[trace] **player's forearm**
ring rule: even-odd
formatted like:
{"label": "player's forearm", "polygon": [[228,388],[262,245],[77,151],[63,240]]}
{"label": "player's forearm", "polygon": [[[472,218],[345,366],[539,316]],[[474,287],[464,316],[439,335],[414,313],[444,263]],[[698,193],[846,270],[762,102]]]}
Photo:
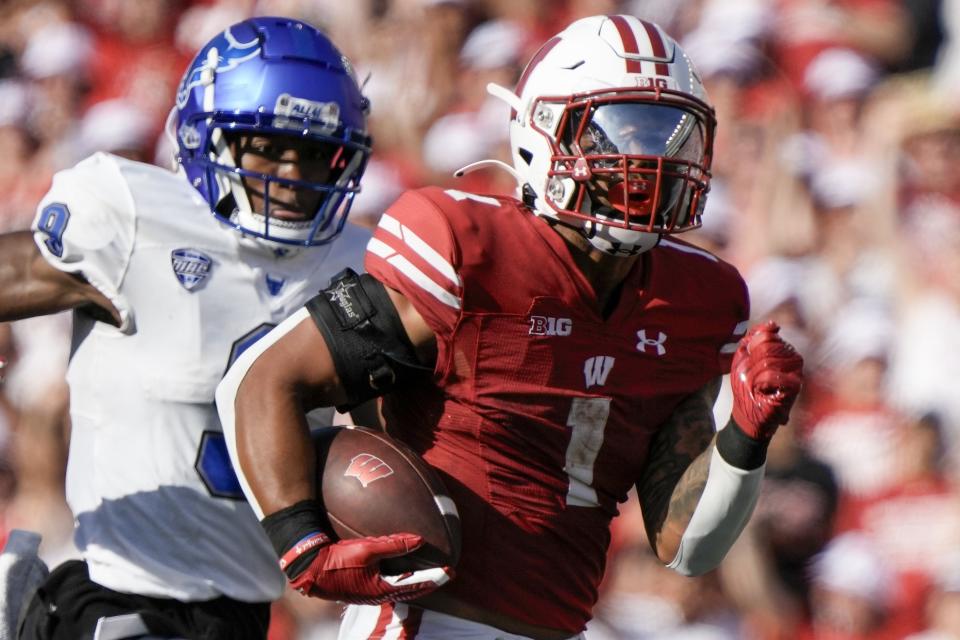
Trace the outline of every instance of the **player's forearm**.
{"label": "player's forearm", "polygon": [[[757,490],[764,471],[766,443],[760,443],[747,438],[732,419],[681,475],[670,496],[659,534],[656,539],[658,557],[669,563],[676,561],[684,535],[689,540],[694,536],[715,535],[706,531],[692,532],[690,524],[698,510],[702,514],[713,507],[722,512],[710,524],[709,529],[735,528],[736,533],[717,534],[725,542],[716,546],[717,550],[729,548],[747,521],[755,503]],[[692,407],[685,415],[687,420],[696,420],[697,410]],[[737,509],[731,509],[730,505],[737,505]]]}
{"label": "player's forearm", "polygon": [[675,557],[667,565],[685,575],[698,575],[717,567],[743,530],[756,505],[765,468],[766,449],[778,426],[788,421],[790,410],[802,386],[802,357],[778,335],[779,327],[772,321],[751,328],[740,341],[732,358],[730,378],[734,402],[731,421],[718,433],[710,452],[709,464],[699,500],[683,531]]}
{"label": "player's forearm", "polygon": [[[746,457],[731,452],[731,442],[743,435],[732,420],[718,435],[708,450],[704,452],[692,467],[697,469],[694,485],[680,512],[684,522],[682,534],[671,559],[666,566],[684,575],[699,575],[716,568],[724,558],[746,525],[756,505],[765,468],[762,463],[758,466],[738,466]],[[693,494],[699,494],[694,503]]]}
{"label": "player's forearm", "polygon": [[755,505],[763,472],[762,464],[740,464],[757,457],[739,455],[745,451],[742,432],[731,424],[715,436],[713,408],[721,380],[715,379],[680,403],[658,432],[652,443],[646,471],[638,486],[648,536],[655,551],[665,565],[685,575],[698,575],[718,566],[746,523]]}
{"label": "player's forearm", "polygon": [[652,441],[645,472],[637,485],[639,498],[643,507],[644,520],[650,542],[658,556],[665,563],[670,562],[674,557],[684,531],[700,498],[709,466],[711,444],[715,431],[712,409],[719,387],[719,378],[682,401],[660,428]]}
{"label": "player's forearm", "polygon": [[259,518],[315,495],[315,460],[304,412],[316,406],[332,404],[341,398],[336,395],[336,380],[323,342],[305,309],[302,308],[250,347],[235,361],[217,388],[217,405],[228,450],[243,491]]}
{"label": "player's forearm", "polygon": [[62,308],[60,300],[60,286],[50,279],[40,277],[35,260],[42,260],[32,240],[30,233],[26,231],[0,235],[0,315],[0,321],[8,321],[58,311]]}
{"label": "player's forearm", "polygon": [[[713,449],[711,445],[693,460],[673,486],[671,493],[660,500],[666,504],[660,508],[662,515],[657,518],[659,522],[650,540],[657,557],[666,565],[675,558],[685,531],[700,501],[710,467],[710,456]],[[648,500],[643,506],[647,509]]]}
{"label": "player's forearm", "polygon": [[29,231],[22,231],[0,235],[0,321],[10,321],[33,316],[49,314],[81,306],[88,305],[99,309],[103,320],[118,325],[121,319],[113,306],[100,292],[77,276],[60,271],[47,263],[38,250]]}
{"label": "player's forearm", "polygon": [[237,461],[248,486],[250,495],[256,502],[263,516],[316,495],[314,478],[315,459],[303,410],[295,390],[278,381],[259,375],[256,366],[239,387],[235,400]]}
{"label": "player's forearm", "polygon": [[706,482],[709,469],[713,443],[707,449],[697,456],[679,479],[669,499],[661,527],[655,539],[655,549],[659,558],[666,564],[675,558],[683,536],[701,498]]}
{"label": "player's forearm", "polygon": [[294,328],[306,312],[301,310],[251,346],[233,363],[217,388],[216,402],[229,454],[244,493],[257,515],[261,517],[310,496],[312,488],[308,475],[313,466],[306,425],[295,393],[277,378],[285,372],[272,363],[278,358],[272,351],[283,336]]}
{"label": "player's forearm", "polygon": [[[730,422],[719,437],[712,441],[680,474],[675,483],[671,483],[669,474],[662,470],[660,484],[650,481],[659,474],[649,474],[645,483],[639,485],[646,524],[651,542],[658,556],[665,565],[685,575],[698,575],[717,567],[736,540],[751,515],[756,503],[764,470],[763,466],[747,468],[738,467],[733,464],[722,453],[718,448],[718,438],[730,441],[731,429],[739,430]],[[676,448],[673,455],[663,459],[683,461]]]}

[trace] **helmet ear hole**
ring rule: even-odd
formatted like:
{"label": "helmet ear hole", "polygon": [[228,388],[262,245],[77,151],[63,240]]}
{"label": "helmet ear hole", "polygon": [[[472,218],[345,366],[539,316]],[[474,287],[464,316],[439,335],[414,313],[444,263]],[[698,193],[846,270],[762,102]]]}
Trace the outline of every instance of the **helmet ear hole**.
{"label": "helmet ear hole", "polygon": [[530,165],[532,160],[533,155],[528,149],[523,148],[518,149],[518,154],[523,161],[528,165]]}
{"label": "helmet ear hole", "polygon": [[522,198],[523,202],[526,206],[531,208],[535,208],[536,201],[537,197],[536,193],[533,189],[529,184],[524,184],[522,188]]}

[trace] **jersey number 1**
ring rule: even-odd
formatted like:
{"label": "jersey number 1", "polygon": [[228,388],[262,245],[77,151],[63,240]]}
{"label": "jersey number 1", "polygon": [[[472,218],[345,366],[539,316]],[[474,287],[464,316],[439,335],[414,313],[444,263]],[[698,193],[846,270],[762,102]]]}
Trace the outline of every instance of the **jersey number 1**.
{"label": "jersey number 1", "polygon": [[564,470],[570,479],[566,501],[569,506],[598,507],[599,502],[594,484],[594,472],[595,464],[604,440],[604,432],[609,416],[611,399],[602,397],[578,397],[573,399],[571,409],[567,418],[567,426],[571,428],[570,440],[566,450]]}

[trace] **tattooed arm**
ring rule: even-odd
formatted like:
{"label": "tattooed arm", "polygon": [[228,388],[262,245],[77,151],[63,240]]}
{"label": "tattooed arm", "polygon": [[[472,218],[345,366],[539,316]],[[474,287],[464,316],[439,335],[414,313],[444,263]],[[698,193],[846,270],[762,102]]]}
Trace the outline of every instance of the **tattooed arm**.
{"label": "tattooed arm", "polygon": [[802,383],[802,359],[793,348],[779,337],[777,324],[770,322],[752,328],[741,340],[732,358],[730,379],[734,403],[731,421],[713,437],[712,407],[718,392],[720,379],[715,380],[679,404],[654,439],[638,489],[648,536],[657,555],[670,568],[684,575],[698,575],[717,567],[743,530],[755,507],[765,469],[766,449],[778,426],[785,423]]}
{"label": "tattooed arm", "polygon": [[712,409],[720,388],[721,378],[716,378],[680,403],[655,436],[652,442],[644,473],[637,485],[647,535],[656,554],[666,564],[675,557],[682,536],[698,503],[706,483],[715,431]]}

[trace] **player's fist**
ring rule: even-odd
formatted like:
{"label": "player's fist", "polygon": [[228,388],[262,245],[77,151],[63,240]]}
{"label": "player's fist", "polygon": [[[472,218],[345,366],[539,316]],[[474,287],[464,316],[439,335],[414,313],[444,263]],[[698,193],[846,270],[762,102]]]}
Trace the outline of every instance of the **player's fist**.
{"label": "player's fist", "polygon": [[404,555],[422,546],[422,537],[412,534],[396,534],[379,537],[369,537],[345,540],[333,543],[323,534],[317,534],[318,538],[305,540],[298,544],[318,547],[319,551],[308,566],[299,574],[290,578],[291,586],[305,595],[353,604],[380,604],[391,601],[396,602],[408,601],[425,595],[445,583],[450,577],[448,570],[437,568],[414,572],[401,576],[384,576],[380,574],[379,561],[386,558]]}
{"label": "player's fist", "polygon": [[751,438],[766,442],[772,437],[778,426],[787,422],[791,408],[802,386],[803,360],[793,347],[779,336],[779,326],[771,320],[751,329],[741,340],[733,357],[730,377],[733,395],[733,419],[743,432]]}

